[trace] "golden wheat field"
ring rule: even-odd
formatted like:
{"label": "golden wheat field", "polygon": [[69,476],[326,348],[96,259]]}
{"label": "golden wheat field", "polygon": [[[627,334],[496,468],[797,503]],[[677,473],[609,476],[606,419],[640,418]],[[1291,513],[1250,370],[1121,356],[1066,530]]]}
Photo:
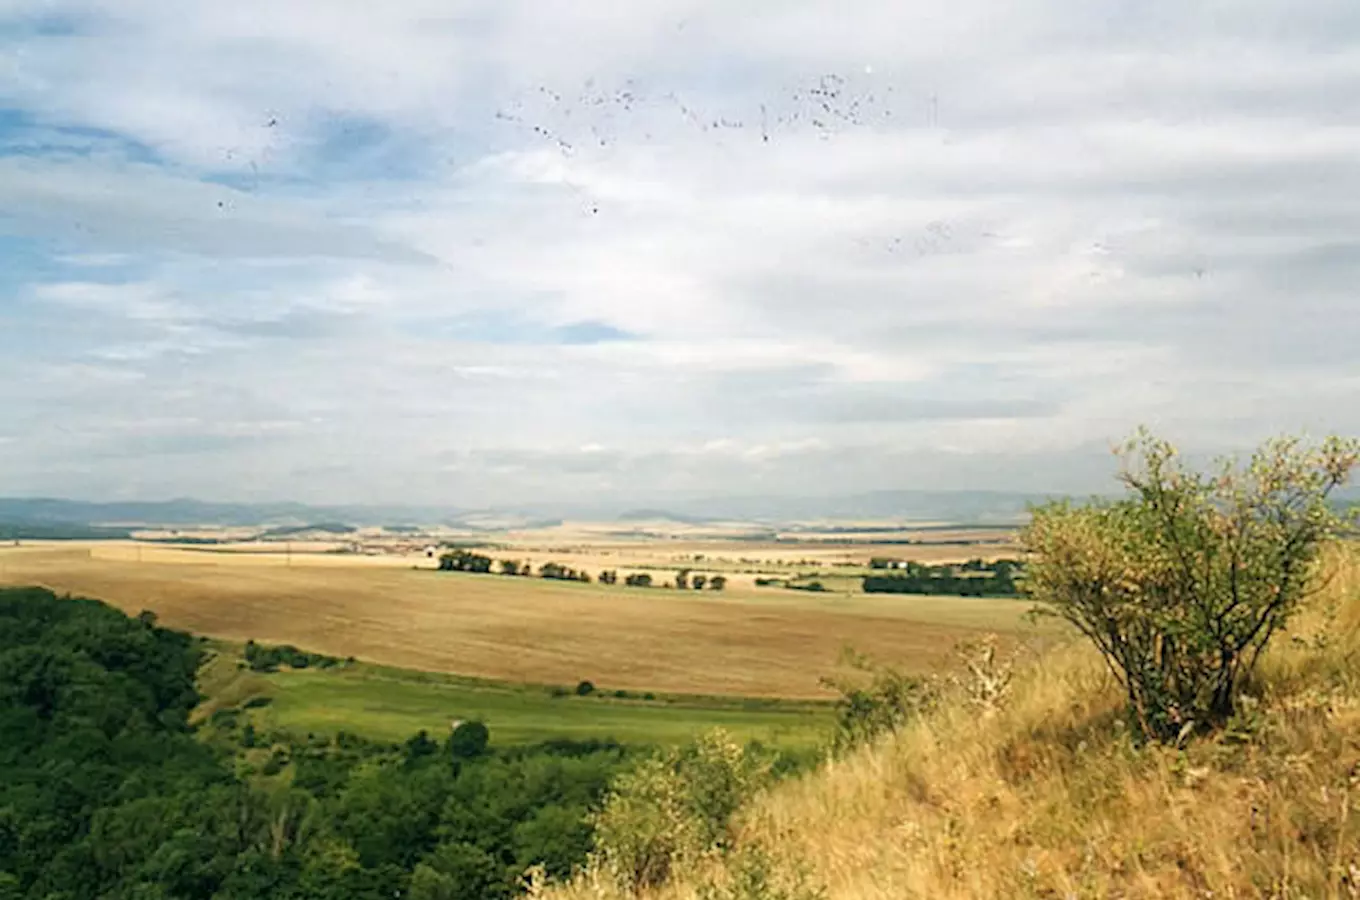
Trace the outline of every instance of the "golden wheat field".
{"label": "golden wheat field", "polygon": [[[214,637],[293,644],[315,651],[397,666],[538,683],[571,683],[584,678],[603,686],[677,692],[802,697],[823,696],[819,678],[833,672],[847,645],[913,670],[932,670],[950,662],[955,643],[991,631],[1015,640],[1042,639],[1045,632],[1025,622],[1026,605],[1020,601],[790,591],[749,586],[749,576],[735,575],[724,593],[628,588],[500,576],[437,572],[425,554],[372,556],[311,552],[230,552],[114,542],[0,547],[0,584],[39,584],[57,591],[103,599],[127,611],[153,610],[165,624]],[[677,546],[588,549],[574,557],[561,547],[521,548],[496,556],[543,557],[591,568],[659,565],[677,555],[712,554],[711,546],[677,542]],[[758,548],[728,549],[734,560],[708,569],[740,568],[736,559]],[[658,582],[674,573],[654,572]]]}

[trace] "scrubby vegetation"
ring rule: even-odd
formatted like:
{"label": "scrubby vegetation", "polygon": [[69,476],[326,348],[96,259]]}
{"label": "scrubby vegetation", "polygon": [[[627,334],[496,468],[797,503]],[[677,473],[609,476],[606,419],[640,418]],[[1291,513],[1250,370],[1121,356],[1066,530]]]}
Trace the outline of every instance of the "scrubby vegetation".
{"label": "scrubby vegetation", "polygon": [[1167,741],[1182,738],[1189,730],[1222,724],[1235,712],[1236,699],[1273,636],[1287,626],[1316,578],[1315,563],[1323,544],[1341,533],[1345,524],[1328,501],[1332,491],[1346,481],[1357,460],[1357,444],[1335,439],[1308,450],[1292,440],[1271,441],[1241,470],[1228,460],[1210,474],[1186,470],[1170,445],[1144,433],[1124,447],[1125,465],[1120,477],[1129,492],[1124,500],[1080,506],[1062,502],[1039,509],[1021,538],[1035,560],[1026,575],[1027,593],[1077,628],[1097,648],[1127,696],[1130,714],[1144,736]]}
{"label": "scrubby vegetation", "polygon": [[[1326,496],[1356,463],[1356,444],[1334,441],[1312,450],[1291,442],[1271,443],[1244,470],[1227,466],[1201,477],[1179,468],[1168,446],[1145,438],[1132,446],[1125,501],[1040,508],[1026,539],[1030,565],[1024,588],[1085,635],[1024,667],[990,641],[963,648],[965,664],[949,677],[912,679],[860,659],[861,679],[842,687],[840,751],[813,775],[752,794],[729,818],[725,838],[673,859],[666,878],[645,896],[659,898],[818,898],[1261,897],[1360,897],[1360,824],[1352,821],[1360,792],[1360,548],[1335,542],[1342,524]],[[588,870],[548,893],[562,899],[642,896],[612,861],[613,842],[649,833],[643,825],[617,839],[606,832]],[[654,793],[663,798],[685,795],[680,784]]]}
{"label": "scrubby vegetation", "polygon": [[692,745],[653,756],[618,779],[593,821],[597,830],[599,849],[593,862],[597,873],[626,889],[653,888],[664,883],[674,871],[714,853],[722,853],[732,845],[735,812],[772,779],[771,760],[731,741],[720,730],[704,735]]}
{"label": "scrubby vegetation", "polygon": [[303,651],[291,645],[274,646],[261,644],[249,639],[244,646],[244,660],[252,671],[263,672],[276,672],[281,665],[296,669],[313,667],[328,668],[341,664],[341,660],[336,657]]}

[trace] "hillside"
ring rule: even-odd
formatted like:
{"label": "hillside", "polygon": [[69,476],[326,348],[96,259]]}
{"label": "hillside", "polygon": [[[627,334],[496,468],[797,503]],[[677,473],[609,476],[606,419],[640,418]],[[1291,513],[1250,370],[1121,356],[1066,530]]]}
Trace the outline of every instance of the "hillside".
{"label": "hillside", "polygon": [[[1360,895],[1360,823],[1352,821],[1360,782],[1360,554],[1352,547],[1330,557],[1333,577],[1263,663],[1254,696],[1225,731],[1178,748],[1136,747],[1121,719],[1122,699],[1092,653],[1076,645],[1053,651],[1019,674],[1008,704],[991,717],[958,701],[918,721],[890,738],[775,789],[746,810],[740,823],[735,879],[719,866],[687,874],[657,897],[871,900],[875,898],[1147,897],[1352,897]],[[621,897],[611,886],[586,880],[549,893],[561,899]]]}

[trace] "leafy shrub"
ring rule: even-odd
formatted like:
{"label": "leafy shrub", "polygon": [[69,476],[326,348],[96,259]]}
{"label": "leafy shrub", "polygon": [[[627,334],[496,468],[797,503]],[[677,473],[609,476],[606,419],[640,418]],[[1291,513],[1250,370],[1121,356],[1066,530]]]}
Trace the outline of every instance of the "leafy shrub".
{"label": "leafy shrub", "polygon": [[283,769],[287,762],[287,757],[285,753],[275,748],[261,768],[261,774],[267,776],[273,776],[279,774]]}
{"label": "leafy shrub", "polygon": [[239,709],[231,708],[223,708],[214,711],[210,717],[210,723],[216,727],[229,729],[234,727],[237,723],[240,713]]}
{"label": "leafy shrub", "polygon": [[652,888],[665,882],[676,869],[711,853],[725,851],[731,844],[734,812],[769,781],[769,764],[750,753],[719,729],[704,734],[687,747],[661,752],[617,779],[602,808],[591,818],[596,831],[597,865],[629,889]]}
{"label": "leafy shrub", "polygon": [[403,744],[404,755],[408,762],[417,761],[422,758],[434,755],[439,749],[438,743],[430,738],[426,730],[420,730]]}
{"label": "leafy shrub", "polygon": [[499,895],[501,891],[494,891],[500,876],[495,859],[481,849],[469,843],[460,842],[440,845],[411,872],[410,900],[459,900],[463,898],[479,898]]}
{"label": "leafy shrub", "polygon": [[248,640],[244,648],[244,655],[251,671],[273,673],[283,664],[295,669],[307,668],[312,665],[328,668],[339,663],[338,658],[303,651],[292,645],[270,646]]}
{"label": "leafy shrub", "polygon": [[1037,508],[1021,539],[1031,558],[1021,585],[1045,609],[1068,621],[1093,642],[1125,691],[1130,712],[1146,737],[1175,742],[1197,728],[1221,724],[1233,715],[1235,698],[1273,636],[1287,625],[1315,576],[1319,549],[1345,524],[1328,502],[1329,493],[1345,482],[1360,453],[1360,443],[1333,438],[1312,449],[1291,438],[1267,442],[1244,469],[1223,460],[1210,475],[1186,470],[1172,446],[1143,431],[1124,446],[1121,479],[1129,493],[1123,500],[1082,505],[1060,502]]}
{"label": "leafy shrub", "polygon": [[451,733],[448,744],[450,755],[456,759],[471,759],[482,755],[486,751],[489,741],[489,729],[480,721],[461,722]]}
{"label": "leafy shrub", "polygon": [[835,702],[835,734],[833,740],[833,751],[842,753],[898,728],[933,705],[938,697],[938,687],[929,680],[904,674],[891,667],[875,663],[866,656],[847,649],[841,662],[868,679],[821,678],[822,684],[838,692],[839,696]]}
{"label": "leafy shrub", "polygon": [[595,691],[595,686],[589,680],[583,680],[576,685],[575,692],[577,696],[587,696],[591,694]]}

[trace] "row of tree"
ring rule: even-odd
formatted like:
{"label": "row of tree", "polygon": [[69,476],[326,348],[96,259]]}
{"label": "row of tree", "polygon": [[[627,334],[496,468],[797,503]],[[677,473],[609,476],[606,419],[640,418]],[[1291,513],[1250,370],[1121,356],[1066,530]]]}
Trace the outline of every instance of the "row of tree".
{"label": "row of tree", "polygon": [[[862,585],[863,592],[964,596],[988,596],[1009,597],[1018,596],[1017,578],[1022,567],[1018,561],[1002,559],[992,563],[976,560],[960,565],[928,565],[916,562],[908,562],[891,567],[895,574],[871,575],[863,576]],[[889,568],[876,564],[873,568]],[[874,559],[870,564],[882,562]]]}
{"label": "row of tree", "polygon": [[[497,569],[499,575],[530,577],[535,574],[532,564],[515,560],[497,560],[489,556],[464,549],[457,549],[442,555],[439,560],[440,570],[488,574]],[[684,568],[677,573],[675,581],[665,586],[683,589],[723,591],[727,583],[727,576],[696,573]],[[550,561],[542,564],[537,571],[538,578],[589,583],[593,580],[588,572]],[[631,587],[652,587],[655,581],[649,573],[632,573],[624,576],[623,583]],[[600,584],[613,585],[620,583],[618,570],[603,570],[596,577]]]}

